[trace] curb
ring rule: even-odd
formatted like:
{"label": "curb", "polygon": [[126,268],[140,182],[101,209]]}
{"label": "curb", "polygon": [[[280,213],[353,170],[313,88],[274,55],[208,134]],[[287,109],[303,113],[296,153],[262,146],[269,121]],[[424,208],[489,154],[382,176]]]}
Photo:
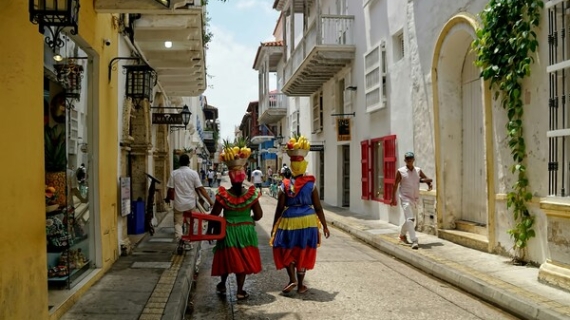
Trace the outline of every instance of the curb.
{"label": "curb", "polygon": [[188,305],[188,301],[194,280],[195,269],[199,252],[201,249],[201,242],[194,242],[192,250],[186,252],[179,272],[165,307],[162,319],[175,320],[182,320],[186,319],[186,312]]}
{"label": "curb", "polygon": [[511,313],[524,319],[553,320],[568,319],[566,315],[559,313],[554,310],[543,307],[531,300],[516,296],[505,290],[497,288],[492,284],[424,256],[416,254],[391,243],[377,239],[373,239],[374,235],[365,232],[338,220],[328,218],[330,224],[354,236],[360,240],[413,266],[427,273],[466,291],[467,292],[499,307]]}

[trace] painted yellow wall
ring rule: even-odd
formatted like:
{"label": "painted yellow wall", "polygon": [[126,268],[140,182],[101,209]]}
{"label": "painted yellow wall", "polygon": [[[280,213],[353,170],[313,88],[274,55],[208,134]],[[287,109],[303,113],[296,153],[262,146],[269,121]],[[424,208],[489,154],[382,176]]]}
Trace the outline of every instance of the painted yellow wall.
{"label": "painted yellow wall", "polygon": [[[5,31],[2,37],[2,43],[7,45],[0,46],[0,90],[2,115],[0,119],[0,178],[0,200],[3,220],[0,224],[0,313],[0,319],[48,319],[46,241],[45,230],[43,128],[43,37],[38,31],[38,27],[29,22],[28,2],[20,0],[1,0],[0,5],[0,29]],[[117,55],[117,44],[107,47],[103,43],[103,38],[116,39],[112,15],[96,15],[92,1],[81,1],[79,33],[80,44],[86,45],[98,53],[96,58],[98,93],[95,108],[99,121],[99,152],[93,155],[98,159],[99,196],[98,203],[101,226],[101,246],[103,269],[107,270],[118,257],[116,224],[118,191],[117,184],[117,106],[117,87],[107,83],[107,66],[110,60]]]}
{"label": "painted yellow wall", "polygon": [[4,30],[0,47],[0,109],[2,113],[0,117],[0,176],[0,199],[2,214],[0,229],[0,319],[45,319],[48,311],[47,294],[47,283],[44,188],[43,119],[43,38],[38,31],[38,27],[29,23],[28,2],[19,0],[0,0],[0,30]]}

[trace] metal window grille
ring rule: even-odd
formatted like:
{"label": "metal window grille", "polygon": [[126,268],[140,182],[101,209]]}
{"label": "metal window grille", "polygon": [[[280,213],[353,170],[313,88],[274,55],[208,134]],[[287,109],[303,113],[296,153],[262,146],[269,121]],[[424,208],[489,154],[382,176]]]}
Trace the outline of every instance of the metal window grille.
{"label": "metal window grille", "polygon": [[570,128],[567,109],[567,101],[570,96],[570,82],[568,77],[570,70],[570,45],[566,39],[566,33],[570,26],[568,10],[570,6],[567,1],[551,1],[545,3],[548,13],[549,28],[548,41],[549,55],[547,71],[549,78],[549,130],[547,134],[549,145],[548,167],[549,177],[549,195],[564,197],[568,195],[570,163],[570,144]]}

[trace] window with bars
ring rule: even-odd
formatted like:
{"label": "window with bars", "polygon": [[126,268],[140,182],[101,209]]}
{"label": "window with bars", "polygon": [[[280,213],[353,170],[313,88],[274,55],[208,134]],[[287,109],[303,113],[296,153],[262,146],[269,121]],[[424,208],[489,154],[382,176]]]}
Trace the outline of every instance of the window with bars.
{"label": "window with bars", "polygon": [[548,168],[549,176],[549,195],[567,197],[570,185],[569,177],[570,169],[570,113],[568,109],[570,94],[570,43],[566,38],[567,31],[570,26],[570,16],[568,12],[570,5],[565,1],[549,1],[544,4],[548,8],[549,30],[548,40],[549,48],[549,55],[547,71],[549,78],[549,128],[547,135],[549,142]]}
{"label": "window with bars", "polygon": [[372,49],[364,54],[364,67],[365,71],[364,75],[365,93],[365,106],[368,113],[379,109],[385,106],[385,85],[386,81],[385,64],[385,51],[383,42]]}
{"label": "window with bars", "polygon": [[392,135],[361,141],[361,163],[362,199],[379,201],[387,204],[391,203],[396,174],[396,135]]}

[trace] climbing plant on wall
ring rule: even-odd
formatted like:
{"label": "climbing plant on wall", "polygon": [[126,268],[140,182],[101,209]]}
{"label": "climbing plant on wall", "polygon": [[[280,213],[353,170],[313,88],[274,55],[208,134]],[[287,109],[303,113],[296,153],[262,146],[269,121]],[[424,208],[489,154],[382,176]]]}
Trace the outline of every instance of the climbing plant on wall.
{"label": "climbing plant on wall", "polygon": [[496,98],[500,97],[502,106],[506,110],[508,119],[506,126],[509,146],[514,163],[511,167],[511,172],[515,175],[516,180],[507,196],[507,208],[512,209],[515,226],[507,231],[514,240],[515,260],[520,260],[524,258],[524,250],[529,240],[536,235],[533,229],[534,217],[529,212],[527,204],[532,198],[532,194],[529,189],[529,183],[526,171],[526,146],[523,133],[523,121],[524,107],[522,99],[522,80],[530,75],[530,67],[534,60],[533,56],[538,46],[537,36],[534,30],[540,23],[540,15],[544,6],[543,0],[491,0],[480,15],[482,26],[476,32],[476,37],[472,46],[477,55],[476,65],[482,69],[481,76],[486,80],[490,81],[491,88],[496,90]]}

